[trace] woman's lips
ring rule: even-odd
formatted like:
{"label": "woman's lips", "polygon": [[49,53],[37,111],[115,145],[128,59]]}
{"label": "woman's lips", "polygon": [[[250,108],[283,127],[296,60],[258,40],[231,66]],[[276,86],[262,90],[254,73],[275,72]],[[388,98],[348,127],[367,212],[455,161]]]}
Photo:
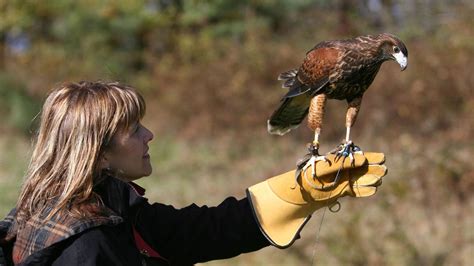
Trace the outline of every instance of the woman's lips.
{"label": "woman's lips", "polygon": [[149,152],[148,154],[149,148],[147,147],[146,146],[145,153],[143,156],[143,158],[150,158]]}

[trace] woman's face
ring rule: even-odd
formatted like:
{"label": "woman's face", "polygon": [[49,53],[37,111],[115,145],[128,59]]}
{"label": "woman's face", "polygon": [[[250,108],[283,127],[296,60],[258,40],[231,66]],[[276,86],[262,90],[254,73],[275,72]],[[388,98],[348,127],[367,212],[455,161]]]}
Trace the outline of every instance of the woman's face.
{"label": "woman's face", "polygon": [[153,138],[152,132],[138,122],[133,124],[126,130],[118,133],[112,138],[111,145],[104,153],[102,160],[103,168],[108,168],[119,178],[126,181],[130,181],[138,179],[145,176],[149,176],[152,172],[152,167],[150,161],[149,149],[148,144]]}

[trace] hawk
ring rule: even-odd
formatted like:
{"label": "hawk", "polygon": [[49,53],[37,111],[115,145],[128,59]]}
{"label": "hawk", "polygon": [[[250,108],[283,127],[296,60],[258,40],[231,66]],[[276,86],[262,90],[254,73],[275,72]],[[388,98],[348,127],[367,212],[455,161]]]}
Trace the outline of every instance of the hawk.
{"label": "hawk", "polygon": [[269,133],[273,134],[284,135],[292,129],[298,127],[308,113],[308,126],[314,133],[314,139],[309,148],[311,156],[307,165],[314,165],[317,160],[326,160],[324,156],[319,156],[319,137],[322,127],[322,121],[327,99],[347,100],[348,105],[346,119],[346,134],[345,139],[333,152],[341,156],[352,157],[352,153],[360,151],[358,147],[354,145],[350,138],[350,130],[356,120],[361,104],[363,95],[374,79],[379,70],[382,63],[389,60],[396,60],[403,71],[407,66],[408,51],[404,43],[394,35],[386,33],[376,35],[360,36],[352,39],[325,41],[318,44],[308,52],[302,64],[298,69],[294,69],[281,73],[277,79],[285,81],[281,87],[289,89],[288,93],[284,96],[279,107],[271,116],[267,123]]}

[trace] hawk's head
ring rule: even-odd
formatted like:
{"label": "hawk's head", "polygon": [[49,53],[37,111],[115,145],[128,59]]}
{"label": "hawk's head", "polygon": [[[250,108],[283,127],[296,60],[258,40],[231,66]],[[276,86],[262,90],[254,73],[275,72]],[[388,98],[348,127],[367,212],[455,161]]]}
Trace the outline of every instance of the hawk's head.
{"label": "hawk's head", "polygon": [[400,66],[402,71],[406,69],[407,67],[408,55],[408,51],[404,43],[400,39],[395,36],[387,33],[383,33],[377,36],[380,42],[379,50],[381,48],[382,56],[382,60],[394,60],[398,62]]}

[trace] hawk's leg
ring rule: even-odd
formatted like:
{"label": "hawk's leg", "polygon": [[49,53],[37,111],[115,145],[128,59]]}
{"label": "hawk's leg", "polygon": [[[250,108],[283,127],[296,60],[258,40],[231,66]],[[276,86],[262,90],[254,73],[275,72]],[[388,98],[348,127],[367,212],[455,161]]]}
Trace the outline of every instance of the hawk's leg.
{"label": "hawk's leg", "polygon": [[354,159],[353,154],[358,153],[362,154],[363,153],[359,146],[357,146],[351,141],[353,140],[346,139],[343,143],[339,144],[339,145],[329,153],[336,154],[336,158],[345,157],[343,158],[349,157],[349,158],[351,162],[352,163]]}
{"label": "hawk's leg", "polygon": [[311,155],[309,159],[306,163],[302,168],[302,171],[306,171],[310,166],[311,168],[311,172],[313,177],[314,177],[316,172],[315,170],[315,166],[317,161],[327,161],[326,157],[319,154],[319,139],[320,129],[316,130],[314,139],[313,141],[308,147],[309,154]]}
{"label": "hawk's leg", "polygon": [[309,144],[308,148],[309,152],[302,161],[298,164],[298,168],[302,171],[306,171],[310,166],[311,168],[312,176],[315,176],[315,166],[317,161],[327,161],[326,157],[319,154],[319,136],[321,132],[322,126],[322,122],[325,110],[325,105],[328,97],[324,94],[319,94],[312,98],[309,109],[308,116],[308,127],[315,132],[313,142]]}
{"label": "hawk's leg", "polygon": [[[326,157],[319,154],[319,145],[318,141],[319,133],[315,133],[315,139],[313,142],[308,145],[308,149],[309,153],[304,156],[298,163],[297,166],[297,170],[295,174],[295,181],[296,183],[299,176],[300,176],[301,172],[306,172],[310,167],[311,169],[311,175],[314,177],[312,178],[316,177],[316,162],[320,161],[324,161],[326,162],[328,161]],[[307,178],[306,174],[304,176]]]}
{"label": "hawk's leg", "polygon": [[333,150],[332,149],[331,153],[336,154],[337,157],[345,157],[343,158],[349,157],[352,163],[353,161],[353,153],[362,153],[361,149],[353,143],[350,137],[350,132],[352,127],[356,120],[358,112],[359,112],[361,104],[362,96],[360,96],[348,101],[348,107],[346,117],[346,136],[344,141]]}
{"label": "hawk's leg", "polygon": [[[308,184],[315,189],[320,190],[326,190],[335,186],[338,181],[337,177],[331,184],[319,185],[313,184],[308,175],[305,174],[309,167],[311,170],[311,176],[314,180],[314,178],[318,178],[316,175],[316,164],[318,161],[322,161],[330,163],[326,157],[319,154],[319,145],[318,138],[319,140],[320,127],[315,132],[315,137],[313,142],[308,145],[309,153],[305,155],[305,156],[297,165],[297,169],[295,172],[295,188],[297,183],[300,176],[305,178]],[[303,175],[300,174],[303,173]]]}

